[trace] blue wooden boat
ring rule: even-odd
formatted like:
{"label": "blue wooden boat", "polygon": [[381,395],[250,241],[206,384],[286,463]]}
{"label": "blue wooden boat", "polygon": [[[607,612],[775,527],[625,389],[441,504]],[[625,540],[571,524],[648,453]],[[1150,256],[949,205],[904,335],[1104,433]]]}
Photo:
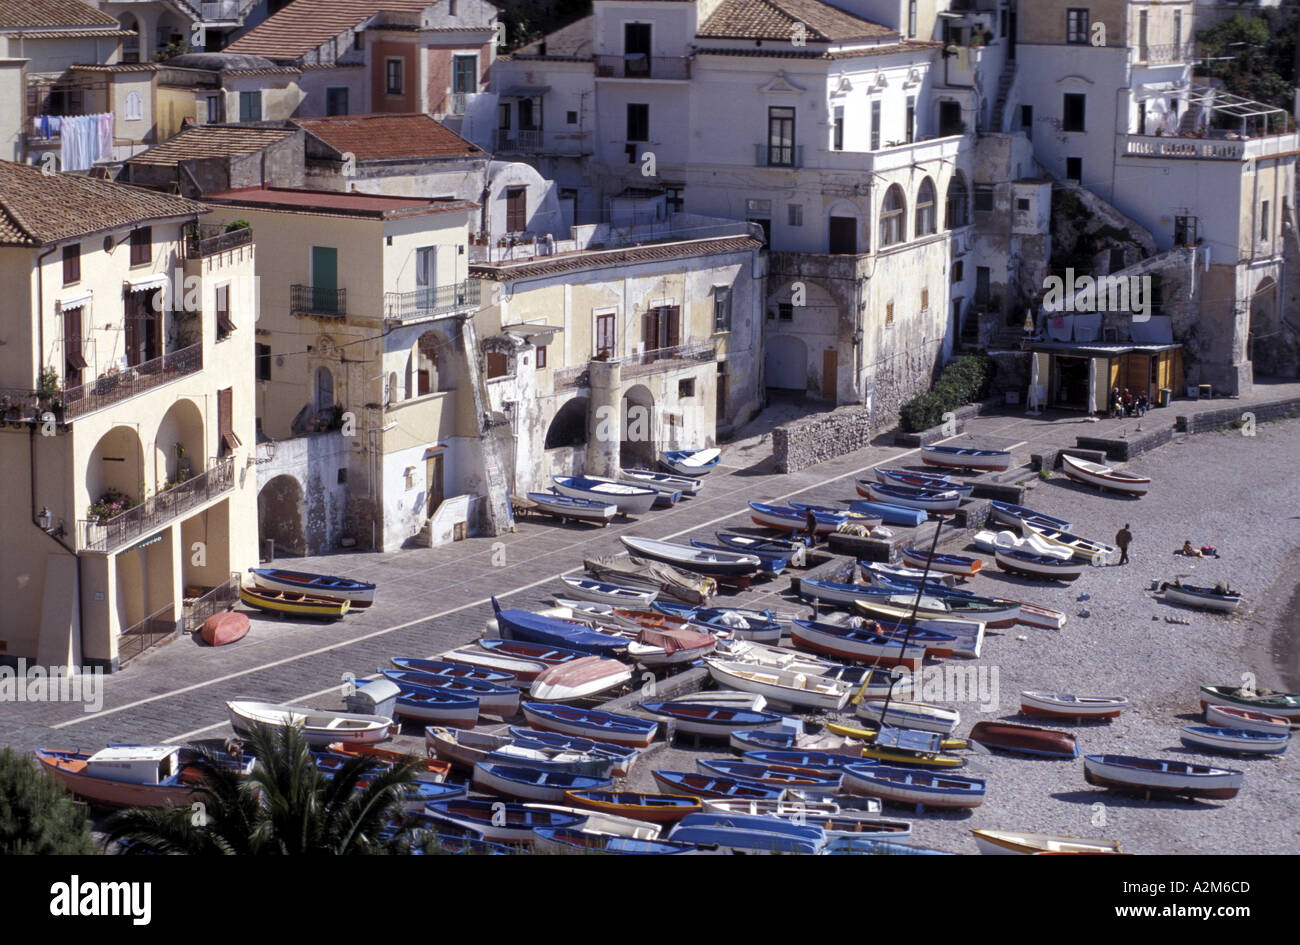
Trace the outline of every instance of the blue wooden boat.
{"label": "blue wooden boat", "polygon": [[844,790],[849,793],[866,794],[890,802],[940,808],[972,808],[982,803],[986,792],[986,783],[983,779],[960,777],[948,774],[886,765],[854,765],[846,768],[844,774]]}
{"label": "blue wooden boat", "polygon": [[882,523],[883,518],[840,506],[829,506],[825,505],[791,502],[790,507],[802,515],[805,520],[805,534],[807,512],[811,510],[818,518],[819,522],[824,517],[832,521],[850,520],[865,527],[873,528]]}
{"label": "blue wooden boat", "polygon": [[907,662],[924,660],[926,645],[909,640],[905,648],[903,638],[882,636],[867,627],[861,628],[813,621],[795,620],[791,631],[792,641],[797,648],[850,661],[866,662],[888,667]]}
{"label": "blue wooden boat", "polygon": [[807,537],[793,534],[786,538],[766,538],[757,536],[725,532],[715,532],[715,538],[722,544],[733,550],[749,551],[754,550],[790,555],[793,563],[797,563],[793,556],[809,546]]}
{"label": "blue wooden boat", "polygon": [[[761,564],[761,572],[775,575],[780,574],[788,565],[788,556],[772,553],[750,550],[742,553],[758,558]],[[736,549],[724,544],[691,539],[690,544],[694,547],[706,550],[736,553]]]}
{"label": "blue wooden boat", "polygon": [[480,711],[505,718],[512,716],[517,712],[519,701],[519,690],[514,687],[460,677],[433,675],[421,672],[379,668],[380,675],[392,681],[406,691],[447,694],[464,698],[478,699]]}
{"label": "blue wooden boat", "polygon": [[731,758],[698,760],[697,765],[702,772],[746,782],[753,782],[767,786],[801,791],[809,794],[824,793],[834,793],[840,789],[843,771],[831,771],[764,764]]}
{"label": "blue wooden boat", "polygon": [[859,837],[831,834],[826,847],[821,851],[823,855],[957,855],[946,851],[914,846],[885,839],[863,836]]}
{"label": "blue wooden boat", "polygon": [[922,446],[922,461],[927,465],[947,468],[968,469],[986,471],[1003,471],[1010,467],[1011,455],[1010,451],[985,450],[946,446]]}
{"label": "blue wooden boat", "polygon": [[795,732],[787,729],[766,730],[740,731],[732,733],[729,739],[732,749],[744,753],[751,751],[773,750],[794,751],[798,736]]}
{"label": "blue wooden boat", "polygon": [[445,676],[504,685],[515,685],[518,679],[511,674],[465,663],[448,660],[401,657],[391,657],[390,664],[397,669],[439,676]]}
{"label": "blue wooden boat", "polygon": [[626,638],[598,632],[581,625],[519,609],[501,609],[494,596],[491,602],[502,638],[547,645],[556,645],[590,654],[614,658],[626,654],[630,640]]}
{"label": "blue wooden boat", "polygon": [[618,513],[618,506],[611,502],[565,495],[555,492],[528,492],[527,496],[540,510],[562,520],[569,519],[597,522],[606,526]]}
{"label": "blue wooden boat", "polygon": [[[477,724],[479,713],[479,700],[474,697],[456,695],[449,692],[405,687],[397,698],[394,712],[398,717],[458,728],[472,728]],[[363,689],[364,685],[358,684],[358,689]]]}
{"label": "blue wooden boat", "polygon": [[568,663],[589,657],[591,654],[573,648],[519,640],[481,639],[477,642],[479,647],[493,654],[537,662],[549,667]]}
{"label": "blue wooden boat", "polygon": [[582,737],[521,727],[510,727],[508,731],[515,744],[520,747],[572,752],[609,758],[613,764],[613,773],[624,777],[641,753],[636,749],[610,742],[598,741]]}
{"label": "blue wooden boat", "polygon": [[484,760],[474,766],[473,783],[476,790],[508,797],[538,802],[561,803],[565,801],[565,791],[604,789],[613,787],[613,777],[596,777],[558,769],[554,766],[544,765],[533,766],[522,762],[514,764]]}
{"label": "blue wooden boat", "polygon": [[899,525],[907,527],[915,527],[928,520],[928,514],[923,510],[887,503],[872,501],[851,501],[849,505],[850,510],[866,515],[881,517],[883,523],[887,525]]}
{"label": "blue wooden boat", "polygon": [[744,760],[757,764],[823,770],[840,772],[851,764],[870,764],[873,760],[862,757],[860,750],[853,753],[843,753],[815,751],[783,750],[762,749],[746,751],[741,755]]}
{"label": "blue wooden boat", "polygon": [[644,487],[624,484],[612,479],[584,476],[561,476],[554,478],[554,489],[563,495],[616,505],[621,515],[634,515],[648,512],[660,495],[657,490]]}
{"label": "blue wooden boat", "polygon": [[901,549],[903,563],[909,567],[925,570],[928,562],[929,570],[955,574],[960,576],[971,577],[979,572],[983,563],[982,559],[963,556],[929,552],[906,546]]}
{"label": "blue wooden boat", "polygon": [[376,584],[341,577],[278,569],[249,568],[249,572],[254,576],[255,584],[262,589],[280,592],[290,591],[321,597],[328,597],[349,600],[351,610],[368,607],[373,603]]}
{"label": "blue wooden boat", "polygon": [[660,452],[659,463],[674,474],[694,478],[706,475],[715,469],[720,463],[721,457],[720,450],[713,448],[699,450],[673,450]]}
{"label": "blue wooden boat", "polygon": [[[807,518],[805,512],[790,506],[777,506],[752,501],[748,503],[751,510],[751,519],[755,524],[768,528],[795,533],[807,531]],[[826,534],[835,531],[846,522],[863,525],[868,528],[877,526],[882,521],[877,517],[865,516],[847,509],[831,511],[814,509],[816,534]]]}
{"label": "blue wooden boat", "polygon": [[[875,481],[884,484],[936,490],[955,490],[961,492],[964,497],[969,497],[975,486],[971,483],[958,482],[949,477],[889,467],[874,467]],[[859,479],[857,483],[859,492],[863,491],[864,483],[871,481]]]}
{"label": "blue wooden boat", "polygon": [[734,731],[776,726],[781,723],[782,717],[771,713],[704,703],[653,701],[641,703],[641,707],[649,713],[672,720],[677,731],[704,737],[726,739]]}
{"label": "blue wooden boat", "polygon": [[522,710],[531,727],[601,741],[610,742],[627,747],[644,748],[651,744],[658,732],[659,724],[654,721],[636,717],[553,704],[527,702],[522,704]]}
{"label": "blue wooden boat", "polygon": [[755,853],[786,854],[817,854],[826,846],[828,839],[824,829],[814,825],[801,826],[789,821],[778,818],[737,814],[701,813],[687,816],[670,832],[670,839],[694,844],[704,847],[718,847]]}
{"label": "blue wooden boat", "polygon": [[1190,748],[1234,754],[1281,754],[1285,751],[1289,742],[1290,733],[1270,733],[1216,726],[1185,726],[1180,729],[1182,744]]}
{"label": "blue wooden boat", "polygon": [[961,492],[950,489],[938,490],[915,488],[908,486],[867,482],[868,497],[876,501],[934,512],[954,511],[958,508],[963,497]]}
{"label": "blue wooden boat", "polygon": [[751,782],[745,782],[735,779],[699,773],[654,769],[652,774],[661,791],[668,794],[687,795],[701,798],[769,799],[775,800],[783,795],[784,790]]}
{"label": "blue wooden boat", "polygon": [[927,594],[932,592],[938,595],[973,598],[981,596],[972,591],[957,588],[944,582],[941,572],[932,572],[930,576],[924,579],[897,575],[877,570],[875,562],[860,560],[859,567],[862,577],[872,586],[887,588],[904,593],[909,591],[914,593],[918,587],[925,587]]}
{"label": "blue wooden boat", "polygon": [[1038,512],[1028,508],[996,500],[989,500],[993,511],[992,517],[997,522],[1017,528],[1021,527],[1025,522],[1050,530],[1069,532],[1073,530],[1073,523]]}
{"label": "blue wooden boat", "polygon": [[739,608],[714,608],[700,607],[674,602],[656,600],[652,605],[653,609],[665,614],[681,618],[712,631],[728,631],[740,639],[773,644],[778,643],[784,628],[770,610],[757,611]]}
{"label": "blue wooden boat", "polygon": [[439,852],[454,854],[477,855],[513,855],[518,853],[517,847],[482,840],[474,831],[434,818],[425,811],[405,812],[394,816],[377,831],[381,838],[389,838],[405,833],[411,841],[411,855],[423,855],[422,845],[429,840],[435,841]]}
{"label": "blue wooden boat", "polygon": [[[421,811],[428,803],[465,797],[468,791],[464,784],[418,780],[403,787],[406,810]],[[326,751],[313,752],[316,768],[326,779],[333,779],[350,761],[356,761],[355,757]],[[367,768],[367,774],[358,781],[358,790],[364,790],[371,779],[392,767],[388,763],[377,762]]]}
{"label": "blue wooden boat", "polygon": [[589,833],[570,828],[539,828],[534,831],[537,838],[536,848],[553,852],[591,852],[620,855],[667,855],[699,852],[695,844],[682,841],[659,839],[652,840],[602,834]]}
{"label": "blue wooden boat", "polygon": [[586,821],[586,815],[568,813],[546,808],[532,807],[517,803],[488,800],[462,799],[430,803],[424,811],[434,819],[473,831],[487,840],[508,843],[532,843],[535,828],[554,827],[581,827]]}

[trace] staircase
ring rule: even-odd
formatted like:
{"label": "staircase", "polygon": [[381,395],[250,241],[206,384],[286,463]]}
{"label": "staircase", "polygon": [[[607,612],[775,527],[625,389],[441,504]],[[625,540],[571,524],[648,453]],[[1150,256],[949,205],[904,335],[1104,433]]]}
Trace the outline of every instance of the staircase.
{"label": "staircase", "polygon": [[999,78],[994,108],[992,114],[990,131],[994,133],[1002,132],[1005,110],[1011,88],[1014,82],[1016,73],[1016,63],[1008,62]]}
{"label": "staircase", "polygon": [[961,328],[959,339],[960,348],[964,351],[971,351],[979,348],[979,316],[972,306],[968,306],[962,317]]}

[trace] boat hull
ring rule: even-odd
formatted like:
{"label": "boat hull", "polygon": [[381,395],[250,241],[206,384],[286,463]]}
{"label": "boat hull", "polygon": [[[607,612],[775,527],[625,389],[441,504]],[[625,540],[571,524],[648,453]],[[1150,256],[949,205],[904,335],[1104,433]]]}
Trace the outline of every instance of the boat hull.
{"label": "boat hull", "polygon": [[1017,754],[1063,759],[1073,759],[1079,755],[1077,740],[1072,733],[1058,730],[992,721],[982,720],[972,727],[969,739],[987,747]]}
{"label": "boat hull", "polygon": [[1021,692],[1021,713],[1027,717],[1059,719],[1116,719],[1129,704],[1125,697],[1090,697],[1032,691]]}
{"label": "boat hull", "polygon": [[1011,453],[1004,451],[963,450],[958,448],[940,447],[922,447],[922,461],[925,465],[944,468],[989,471],[1003,471],[1010,467]]}
{"label": "boat hull", "polygon": [[250,627],[250,622],[246,614],[230,611],[212,615],[202,625],[200,635],[204,642],[212,646],[220,646],[236,642],[246,636]]}
{"label": "boat hull", "polygon": [[1151,482],[1150,478],[1118,473],[1109,467],[1080,460],[1067,454],[1061,454],[1063,472],[1067,477],[1079,482],[1135,496],[1142,496],[1149,490]]}
{"label": "boat hull", "polygon": [[1239,792],[1243,776],[1241,772],[1224,769],[1211,769],[1174,762],[1158,761],[1156,767],[1133,767],[1132,761],[1155,762],[1155,760],[1118,758],[1114,756],[1085,756],[1085,778],[1087,783],[1120,793],[1135,794],[1146,797],[1154,796],[1225,800],[1235,797]]}
{"label": "boat hull", "polygon": [[648,512],[659,498],[657,490],[639,487],[623,486],[614,481],[587,480],[580,477],[559,477],[554,480],[554,487],[560,494],[593,502],[615,505],[620,515],[639,515]]}
{"label": "boat hull", "polygon": [[1285,734],[1289,732],[1290,726],[1285,718],[1232,706],[1203,703],[1207,724],[1223,727],[1233,728],[1270,734]]}
{"label": "boat hull", "polygon": [[1042,555],[1024,554],[997,547],[994,552],[996,562],[999,568],[1010,573],[1036,579],[1070,581],[1081,577],[1086,564],[1052,558]]}
{"label": "boat hull", "polygon": [[240,598],[245,605],[266,612],[284,616],[326,620],[340,619],[350,610],[350,601],[341,598],[335,599],[304,594],[296,591],[275,591],[256,588],[240,587]]}
{"label": "boat hull", "polygon": [[1284,735],[1253,732],[1246,730],[1205,726],[1185,726],[1180,729],[1182,745],[1190,748],[1243,755],[1280,754],[1286,751],[1289,740],[1289,733]]}
{"label": "boat hull", "polygon": [[989,855],[1031,855],[1044,852],[1061,853],[1121,854],[1119,842],[1011,831],[983,830],[971,830],[980,854]]}
{"label": "boat hull", "polygon": [[290,591],[348,600],[353,610],[369,607],[373,603],[376,588],[375,584],[329,575],[321,575],[277,569],[250,568],[249,572],[254,575],[255,583],[260,587],[276,591]]}
{"label": "boat hull", "polygon": [[1166,584],[1161,591],[1165,600],[1185,606],[1225,613],[1235,612],[1239,608],[1242,599],[1240,594],[1222,595],[1215,594],[1209,589],[1191,589],[1170,584]]}
{"label": "boat hull", "polygon": [[927,807],[950,809],[973,808],[983,803],[986,787],[984,780],[927,773],[888,766],[864,766],[849,766],[844,773],[843,788],[847,793],[862,794],[879,797],[886,801],[903,804],[917,804]]}

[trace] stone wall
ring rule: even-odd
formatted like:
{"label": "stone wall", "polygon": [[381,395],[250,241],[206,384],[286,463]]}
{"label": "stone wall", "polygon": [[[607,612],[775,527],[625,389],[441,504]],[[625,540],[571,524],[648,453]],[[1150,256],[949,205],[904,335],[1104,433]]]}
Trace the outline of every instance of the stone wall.
{"label": "stone wall", "polygon": [[777,473],[796,472],[821,462],[867,447],[870,443],[872,424],[867,410],[859,406],[851,406],[793,422],[774,429],[772,434],[773,450]]}
{"label": "stone wall", "polygon": [[1172,440],[1175,430],[1171,425],[1130,437],[1120,438],[1076,437],[1076,444],[1081,449],[1102,451],[1109,461],[1126,461],[1134,458],[1140,454],[1164,445]]}
{"label": "stone wall", "polygon": [[1190,434],[1206,432],[1243,422],[1243,417],[1247,412],[1253,415],[1256,423],[1290,416],[1300,413],[1300,398],[1292,398],[1284,400],[1250,405],[1247,409],[1239,405],[1203,412],[1194,415],[1176,417],[1176,430]]}

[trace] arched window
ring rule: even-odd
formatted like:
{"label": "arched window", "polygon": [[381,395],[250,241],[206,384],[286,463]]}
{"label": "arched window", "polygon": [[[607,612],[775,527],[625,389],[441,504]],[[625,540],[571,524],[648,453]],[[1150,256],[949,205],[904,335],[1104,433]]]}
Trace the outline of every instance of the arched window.
{"label": "arched window", "polygon": [[946,229],[953,229],[969,224],[969,194],[964,177],[961,172],[956,171],[950,181],[946,196]]}
{"label": "arched window", "polygon": [[880,244],[882,248],[903,242],[905,238],[905,198],[901,187],[895,184],[890,186],[885,195],[880,221]]}
{"label": "arched window", "polygon": [[915,216],[915,233],[917,237],[936,233],[936,194],[933,181],[927,176],[922,182],[918,192]]}
{"label": "arched window", "polygon": [[326,367],[322,366],[317,369],[315,379],[315,412],[320,415],[331,409],[335,405],[334,392],[334,383],[332,372]]}

